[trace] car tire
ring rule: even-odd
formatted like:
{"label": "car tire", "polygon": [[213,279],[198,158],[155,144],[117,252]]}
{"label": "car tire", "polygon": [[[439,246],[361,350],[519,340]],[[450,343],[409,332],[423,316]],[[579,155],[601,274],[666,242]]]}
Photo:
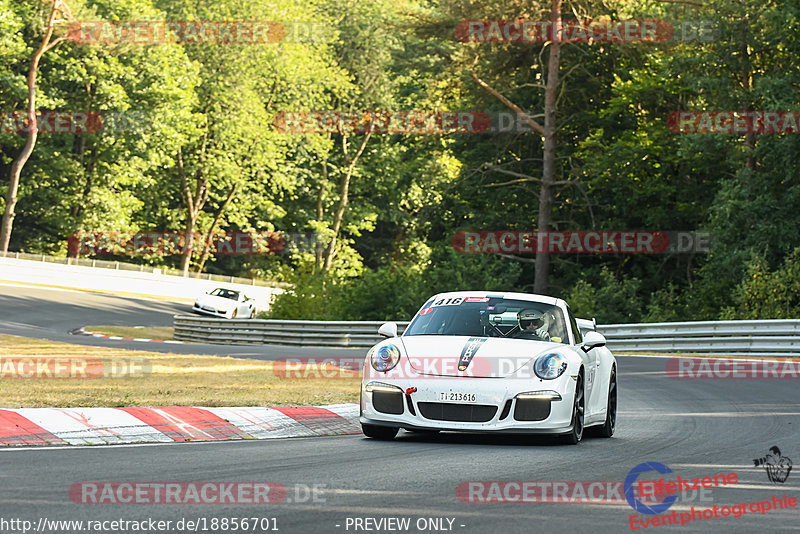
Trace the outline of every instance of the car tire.
{"label": "car tire", "polygon": [[231,314],[230,319],[234,319],[237,318],[238,312],[238,308],[234,308],[234,309]]}
{"label": "car tire", "polygon": [[572,419],[571,421],[572,429],[569,433],[563,435],[563,443],[573,445],[578,444],[582,439],[584,431],[585,399],[584,381],[583,376],[583,371],[581,370],[578,375],[576,382],[575,392],[573,404]]}
{"label": "car tire", "polygon": [[255,319],[256,317],[256,311],[257,310],[253,309],[250,314],[249,319]]}
{"label": "car tire", "polygon": [[387,427],[375,425],[362,424],[362,432],[366,437],[381,440],[393,440],[399,431],[399,427]]}
{"label": "car tire", "polygon": [[609,383],[607,409],[607,414],[604,424],[598,428],[596,433],[599,437],[608,438],[612,437],[614,433],[616,424],[617,398],[617,391],[616,370],[614,366],[611,372]]}

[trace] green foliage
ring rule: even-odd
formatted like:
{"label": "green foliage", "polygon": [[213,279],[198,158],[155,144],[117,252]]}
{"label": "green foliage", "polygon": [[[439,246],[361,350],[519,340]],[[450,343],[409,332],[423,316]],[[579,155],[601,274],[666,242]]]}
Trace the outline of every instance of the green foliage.
{"label": "green foliage", "polygon": [[642,315],[642,299],[640,293],[641,281],[634,278],[619,278],[604,267],[600,272],[595,285],[585,280],[579,280],[567,295],[566,299],[576,317],[589,318],[595,317],[599,323],[610,324],[640,322]]}
{"label": "green foliage", "polygon": [[695,297],[691,299],[691,305],[686,302],[689,295],[691,295],[691,287],[688,291],[682,292],[673,284],[669,284],[666,288],[661,289],[652,294],[649,302],[647,305],[647,311],[643,318],[643,322],[677,322],[695,320],[706,320],[710,318],[704,317],[697,312],[694,305],[697,300]]}
{"label": "green foliage", "polygon": [[790,253],[776,270],[771,271],[764,257],[756,254],[748,261],[746,275],[734,292],[734,305],[723,310],[723,318],[730,319],[787,319],[800,317],[800,247]]}
{"label": "green foliage", "polygon": [[[331,133],[283,134],[271,125],[279,111],[468,110],[508,112],[504,104],[474,83],[470,70],[515,104],[541,118],[547,49],[542,43],[466,43],[453,40],[453,26],[463,19],[547,18],[548,3],[533,2],[521,13],[516,1],[270,0],[68,0],[78,20],[279,20],[291,32],[282,42],[263,45],[61,43],[42,58],[37,96],[40,109],[86,110],[138,115],[135,128],[82,135],[42,135],[22,177],[11,249],[65,255],[65,236],[76,231],[182,231],[191,223],[177,165],[180,151],[192,193],[207,191],[207,201],[197,215],[195,231],[225,231],[314,233],[322,246],[331,239],[344,176],[364,136]],[[714,20],[719,30],[713,39],[640,44],[574,43],[562,47],[554,224],[557,230],[629,230],[708,231],[714,244],[710,254],[553,255],[551,293],[566,297],[577,315],[612,322],[796,316],[800,205],[800,135],[675,134],[666,121],[675,110],[800,109],[800,8],[794,3],[723,0],[708,7],[677,2],[588,2],[564,6],[580,18]],[[272,316],[302,319],[401,319],[410,317],[430,294],[451,290],[530,291],[534,275],[532,258],[455,253],[449,242],[458,230],[536,230],[542,139],[534,131],[470,135],[373,135],[352,168],[349,193],[330,270],[323,275],[318,249],[297,247],[275,256],[211,256],[204,268],[213,273],[278,279],[295,283],[295,289],[276,301]],[[25,79],[49,3],[37,0],[0,0],[0,110],[23,110],[27,93]],[[10,163],[22,147],[25,136],[0,132],[0,198],[5,192]],[[180,258],[155,256],[120,259],[175,266]]]}
{"label": "green foliage", "polygon": [[346,280],[338,283],[329,277],[301,275],[292,280],[293,290],[277,297],[270,311],[270,317],[280,319],[341,320],[410,320],[427,298],[439,292],[466,290],[515,291],[514,284],[519,275],[519,268],[506,260],[478,255],[465,259],[450,248],[440,247],[427,264],[422,265],[406,262],[367,271],[360,277]]}

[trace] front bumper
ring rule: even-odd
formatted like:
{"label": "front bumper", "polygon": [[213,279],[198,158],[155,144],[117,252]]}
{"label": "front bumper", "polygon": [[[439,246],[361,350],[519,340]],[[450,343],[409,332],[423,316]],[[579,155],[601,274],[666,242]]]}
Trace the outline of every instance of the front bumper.
{"label": "front bumper", "polygon": [[195,303],[192,309],[194,312],[206,315],[223,318],[227,318],[230,313],[230,310],[220,310],[216,308],[203,306],[202,307]]}
{"label": "front bumper", "polygon": [[[496,378],[455,378],[422,376],[418,378],[389,380],[369,379],[362,382],[360,409],[360,423],[366,424],[424,430],[545,434],[562,434],[572,430],[572,415],[574,400],[575,380],[567,373],[555,380]],[[533,398],[530,392],[553,392],[555,399]],[[451,401],[450,398],[467,400]]]}

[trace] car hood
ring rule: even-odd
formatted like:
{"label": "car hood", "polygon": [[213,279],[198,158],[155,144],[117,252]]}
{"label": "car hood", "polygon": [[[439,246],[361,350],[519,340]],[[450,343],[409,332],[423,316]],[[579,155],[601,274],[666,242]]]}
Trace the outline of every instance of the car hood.
{"label": "car hood", "polygon": [[200,305],[206,305],[214,307],[218,309],[232,309],[237,303],[237,301],[217,296],[205,294],[200,296],[196,299],[196,303]]}
{"label": "car hood", "polygon": [[561,343],[505,338],[431,335],[399,337],[411,368],[423,375],[458,377],[497,378],[508,377],[543,353],[565,347]]}

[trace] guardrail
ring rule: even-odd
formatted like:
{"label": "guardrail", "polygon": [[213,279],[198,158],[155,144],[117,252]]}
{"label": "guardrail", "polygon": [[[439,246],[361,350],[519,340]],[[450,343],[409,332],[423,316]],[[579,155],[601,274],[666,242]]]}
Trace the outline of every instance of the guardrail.
{"label": "guardrail", "polygon": [[[800,356],[800,320],[765,320],[761,321],[722,321],[597,325],[595,329],[606,336],[609,348],[614,351],[659,352],[680,352],[702,354],[732,354],[786,356]],[[383,339],[376,333],[381,321],[296,321],[274,320],[231,320],[193,316],[174,316],[175,339],[187,341],[222,344],[264,343],[304,346],[368,347]],[[591,321],[581,320],[580,326],[583,331],[591,328]],[[397,322],[399,334],[403,332],[409,322]]]}
{"label": "guardrail", "polygon": [[[302,346],[370,347],[382,339],[377,333],[377,329],[384,322],[362,321],[317,321],[236,319],[232,320],[179,315],[174,317],[175,340],[222,344],[276,344]],[[409,322],[398,322],[398,333],[402,333]]]}
{"label": "guardrail", "polygon": [[783,320],[708,321],[614,325],[598,325],[596,329],[607,337],[609,349],[616,351],[662,352],[683,352],[701,354],[734,354],[776,356],[800,356],[800,320],[788,319]]}

